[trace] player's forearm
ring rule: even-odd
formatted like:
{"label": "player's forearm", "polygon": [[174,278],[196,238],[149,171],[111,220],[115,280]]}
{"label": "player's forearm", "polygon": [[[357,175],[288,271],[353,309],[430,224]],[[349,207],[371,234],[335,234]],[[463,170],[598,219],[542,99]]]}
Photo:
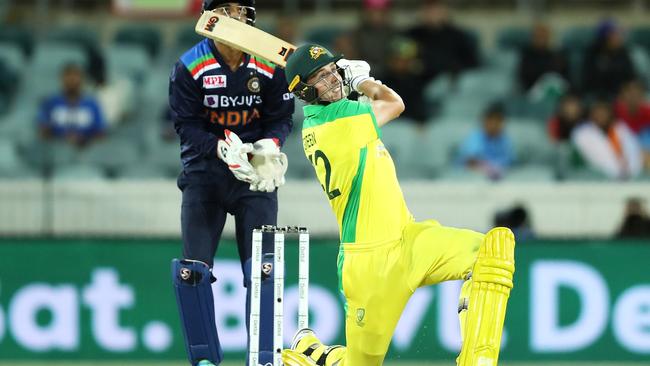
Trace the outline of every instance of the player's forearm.
{"label": "player's forearm", "polygon": [[378,83],[372,80],[367,80],[360,84],[358,89],[362,93],[367,96],[374,101],[383,101],[396,104],[401,106],[403,111],[404,105],[402,99],[397,93],[388,87],[384,85]]}

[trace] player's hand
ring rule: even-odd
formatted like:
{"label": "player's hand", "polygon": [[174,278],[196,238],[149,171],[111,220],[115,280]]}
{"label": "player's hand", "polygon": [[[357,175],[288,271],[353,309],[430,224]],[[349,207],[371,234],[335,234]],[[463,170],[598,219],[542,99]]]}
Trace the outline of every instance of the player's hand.
{"label": "player's hand", "polygon": [[363,82],[367,80],[374,80],[374,78],[369,75],[371,69],[368,63],[364,61],[358,60],[353,60],[341,59],[335,63],[339,67],[344,71],[345,80],[350,86],[353,91],[358,91],[358,86]]}
{"label": "player's hand", "polygon": [[253,145],[249,143],[243,143],[239,137],[233,132],[226,129],[225,132],[225,139],[219,139],[217,146],[217,151],[218,157],[226,163],[233,174],[238,180],[250,183],[257,182],[259,178],[255,170],[248,159],[248,153],[253,152]]}
{"label": "player's hand", "polygon": [[[369,97],[364,94],[360,94],[358,100],[359,102],[364,103],[370,104],[373,100]],[[377,84],[382,85],[384,84],[379,80],[374,80]]]}

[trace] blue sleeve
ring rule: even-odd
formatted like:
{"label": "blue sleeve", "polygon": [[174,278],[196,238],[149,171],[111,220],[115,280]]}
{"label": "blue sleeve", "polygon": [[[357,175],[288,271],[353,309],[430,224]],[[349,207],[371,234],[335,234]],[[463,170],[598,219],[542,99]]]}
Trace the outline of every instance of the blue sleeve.
{"label": "blue sleeve", "polygon": [[475,131],[468,135],[459,147],[457,160],[459,164],[464,165],[470,160],[481,156],[482,150],[482,145],[480,137],[480,133]]}
{"label": "blue sleeve", "polygon": [[261,114],[264,120],[262,122],[264,138],[277,138],[282,146],[293,127],[292,116],[294,109],[294,99],[293,94],[288,91],[288,87],[283,69],[276,67],[273,78],[270,83],[270,87],[266,91],[264,97],[264,103]]}
{"label": "blue sleeve", "polygon": [[182,62],[177,62],[174,67],[170,76],[169,91],[169,102],[171,114],[175,129],[177,133],[180,137],[182,146],[187,149],[192,150],[192,155],[199,155],[210,158],[216,158],[216,152],[217,138],[204,128],[206,113],[203,103],[201,90],[196,83]]}

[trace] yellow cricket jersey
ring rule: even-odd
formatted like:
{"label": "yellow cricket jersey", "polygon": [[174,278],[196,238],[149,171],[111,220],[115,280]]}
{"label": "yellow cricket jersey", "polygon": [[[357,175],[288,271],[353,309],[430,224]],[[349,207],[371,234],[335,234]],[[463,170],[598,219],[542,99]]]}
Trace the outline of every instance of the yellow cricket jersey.
{"label": "yellow cricket jersey", "polygon": [[303,124],[302,134],[304,151],[314,168],[338,221],[340,234],[341,243],[377,243],[399,239],[406,224],[413,221],[397,179],[393,161],[380,139],[381,133],[369,104],[343,99],[328,105],[309,105],[304,107],[305,120]]}

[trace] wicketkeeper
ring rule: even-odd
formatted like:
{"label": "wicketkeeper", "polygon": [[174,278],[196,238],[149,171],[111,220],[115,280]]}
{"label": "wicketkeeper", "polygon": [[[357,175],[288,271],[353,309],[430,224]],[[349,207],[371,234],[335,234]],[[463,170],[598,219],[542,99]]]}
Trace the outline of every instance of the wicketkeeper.
{"label": "wicketkeeper", "polygon": [[[381,139],[381,127],[399,116],[405,107],[399,95],[370,76],[370,67],[366,62],[345,60],[314,43],[299,48],[289,59],[286,69],[289,90],[307,103],[302,132],[305,154],[313,166],[339,224],[341,244],[337,263],[340,289],[346,300],[346,346],[326,347],[310,329],[303,329],[295,336],[291,349],[283,351],[283,361],[288,366],[317,365],[373,366],[382,364],[395,328],[403,310],[416,288],[451,280],[465,280],[461,292],[458,310],[461,326],[462,348],[456,362],[462,366],[497,365],[501,336],[507,301],[513,283],[515,242],[512,232],[506,228],[495,228],[486,234],[444,226],[433,220],[416,222],[407,207],[395,171],[395,166]],[[353,101],[346,98],[347,87],[364,95],[366,101]]]}
{"label": "wicketkeeper", "polygon": [[[219,307],[219,299],[213,299],[211,284],[214,280],[211,270],[226,218],[229,213],[235,217],[237,244],[246,286],[250,283],[251,238],[253,228],[263,225],[276,225],[278,211],[277,188],[283,184],[287,165],[286,156],[279,151],[292,127],[293,97],[288,91],[284,71],[271,63],[205,38],[182,55],[174,67],[170,77],[169,100],[176,131],[180,137],[183,170],[178,179],[178,186],[182,192],[181,221],[184,259],[172,261],[172,274],[189,362],[193,365],[218,365],[223,357],[214,318],[214,304]],[[262,284],[262,321],[260,343],[260,358],[263,364],[272,361],[272,278],[268,277]],[[203,11],[211,10],[249,24],[254,24],[255,18],[254,0],[227,1],[203,0]],[[249,320],[250,290],[246,306],[246,319]]]}

